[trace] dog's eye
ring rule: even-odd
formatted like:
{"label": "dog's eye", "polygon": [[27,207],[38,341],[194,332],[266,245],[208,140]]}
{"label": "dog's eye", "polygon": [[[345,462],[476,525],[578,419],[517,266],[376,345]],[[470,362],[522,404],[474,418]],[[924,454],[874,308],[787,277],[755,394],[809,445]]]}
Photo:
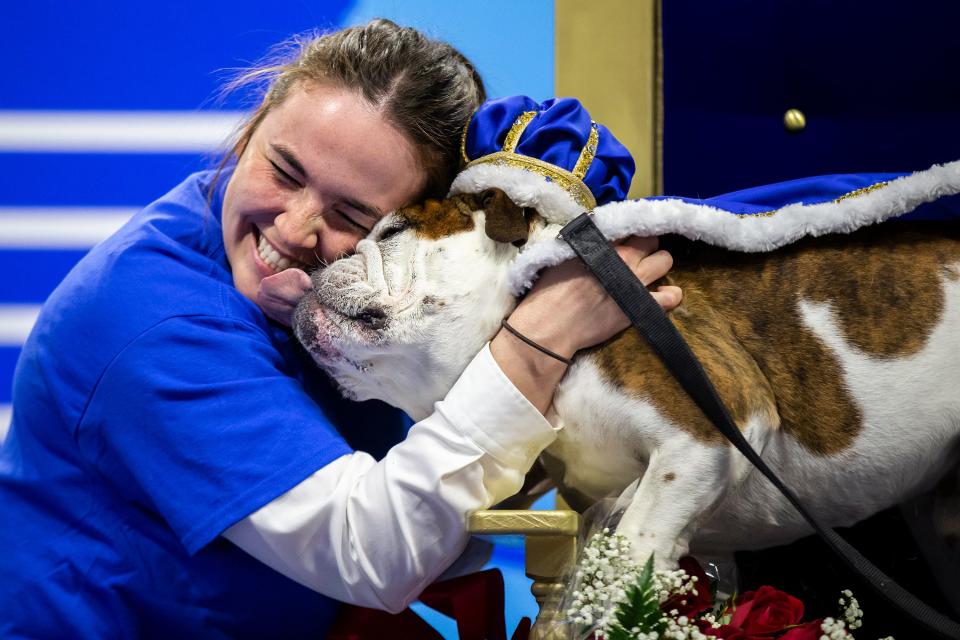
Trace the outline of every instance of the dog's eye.
{"label": "dog's eye", "polygon": [[391,227],[390,227],[383,231],[378,241],[384,241],[395,235],[399,233],[405,229],[405,225],[396,225]]}

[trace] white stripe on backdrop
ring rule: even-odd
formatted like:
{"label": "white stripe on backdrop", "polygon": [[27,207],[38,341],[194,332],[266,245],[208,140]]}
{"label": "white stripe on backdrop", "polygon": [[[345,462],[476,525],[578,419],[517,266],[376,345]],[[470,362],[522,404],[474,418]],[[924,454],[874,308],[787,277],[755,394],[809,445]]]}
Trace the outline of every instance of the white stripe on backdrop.
{"label": "white stripe on backdrop", "polygon": [[9,429],[9,426],[12,415],[12,405],[6,404],[0,404],[0,443],[2,443]]}
{"label": "white stripe on backdrop", "polygon": [[0,347],[21,347],[36,321],[40,310],[40,305],[16,304],[0,304]]}
{"label": "white stripe on backdrop", "polygon": [[130,218],[139,208],[132,207],[0,207],[0,249],[9,248],[62,249],[90,248],[112,234]]}
{"label": "white stripe on backdrop", "polygon": [[115,111],[93,112],[61,111],[9,111],[0,111],[0,152],[120,153],[124,152],[179,153],[209,152],[224,148],[225,143],[246,114],[236,111],[212,112],[137,112]]}

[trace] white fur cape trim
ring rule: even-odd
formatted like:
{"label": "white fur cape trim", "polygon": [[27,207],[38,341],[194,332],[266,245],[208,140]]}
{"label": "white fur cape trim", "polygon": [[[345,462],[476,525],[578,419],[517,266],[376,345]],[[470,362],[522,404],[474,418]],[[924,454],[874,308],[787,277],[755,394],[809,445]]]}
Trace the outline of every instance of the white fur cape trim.
{"label": "white fur cape trim", "polygon": [[[791,204],[778,209],[775,214],[739,216],[710,206],[687,203],[680,200],[629,200],[602,205],[594,210],[594,221],[608,239],[617,240],[631,235],[656,236],[672,233],[733,250],[747,252],[771,251],[807,236],[818,236],[833,233],[847,233],[912,211],[920,205],[960,192],[960,160],[898,178],[879,188],[841,200],[809,205]],[[529,243],[510,268],[510,285],[517,296],[532,286],[540,270],[574,257],[571,248],[553,233],[541,242]],[[561,224],[550,225],[559,231]]]}
{"label": "white fur cape trim", "polygon": [[547,180],[541,175],[515,167],[492,164],[479,164],[463,170],[455,179],[450,190],[450,195],[462,193],[478,193],[488,188],[501,188],[518,206],[535,208],[539,214],[552,223],[564,224],[586,210],[574,198],[558,185]]}

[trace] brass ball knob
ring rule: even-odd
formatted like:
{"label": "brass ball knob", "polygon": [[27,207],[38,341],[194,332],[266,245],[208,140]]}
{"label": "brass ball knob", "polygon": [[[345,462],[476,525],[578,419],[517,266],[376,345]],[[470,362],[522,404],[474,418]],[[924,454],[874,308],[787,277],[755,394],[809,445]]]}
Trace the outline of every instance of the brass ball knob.
{"label": "brass ball knob", "polygon": [[804,114],[798,109],[789,109],[784,115],[783,120],[786,130],[790,132],[798,132],[803,130],[806,125],[806,119]]}

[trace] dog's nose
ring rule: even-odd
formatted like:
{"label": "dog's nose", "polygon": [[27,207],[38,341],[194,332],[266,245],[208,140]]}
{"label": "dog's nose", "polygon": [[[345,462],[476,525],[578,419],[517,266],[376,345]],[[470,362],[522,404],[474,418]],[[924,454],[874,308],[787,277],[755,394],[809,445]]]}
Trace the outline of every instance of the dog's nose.
{"label": "dog's nose", "polygon": [[381,329],[387,324],[387,318],[386,314],[382,309],[374,307],[367,307],[357,314],[356,318],[371,329]]}

